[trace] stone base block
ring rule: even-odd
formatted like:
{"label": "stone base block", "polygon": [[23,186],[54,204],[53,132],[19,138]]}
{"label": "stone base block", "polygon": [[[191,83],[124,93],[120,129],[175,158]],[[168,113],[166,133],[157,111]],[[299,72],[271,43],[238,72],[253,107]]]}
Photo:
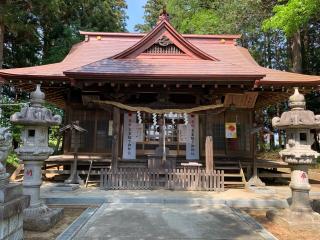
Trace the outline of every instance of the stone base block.
{"label": "stone base block", "polygon": [[311,204],[313,210],[316,212],[320,213],[320,199],[314,199]]}
{"label": "stone base block", "polygon": [[320,214],[317,213],[312,211],[293,211],[289,209],[286,209],[282,210],[276,210],[278,211],[273,210],[267,211],[266,217],[270,220],[278,224],[290,229],[319,229],[320,225]]}
{"label": "stone base block", "polygon": [[45,205],[35,208],[28,208],[24,210],[23,227],[26,230],[43,232],[47,231],[55,225],[58,221],[62,219],[63,215],[63,208],[49,208]]}
{"label": "stone base block", "polygon": [[265,183],[263,182],[262,181],[258,176],[253,176],[253,178],[252,176],[246,184],[246,188],[253,187],[251,186],[258,187],[265,187]]}
{"label": "stone base block", "polygon": [[74,174],[71,176],[66,180],[65,179],[65,184],[78,184],[82,185],[84,184],[84,180],[82,180],[78,174]]}
{"label": "stone base block", "polygon": [[0,188],[0,203],[3,203],[8,202],[19,197],[23,195],[22,184],[18,183],[10,183],[4,187]]}
{"label": "stone base block", "polygon": [[1,220],[0,223],[0,240],[10,240],[8,239],[22,240],[23,238],[23,214],[22,212],[19,214],[17,214],[10,217],[6,219]]}
{"label": "stone base block", "polygon": [[0,178],[0,188],[2,186],[6,186],[9,182],[7,178]]}
{"label": "stone base block", "polygon": [[50,188],[50,189],[52,192],[59,191],[74,191],[80,188],[79,184],[68,184],[64,183],[66,184],[58,184]]}
{"label": "stone base block", "polygon": [[23,239],[23,212],[25,208],[29,206],[30,198],[29,196],[22,196],[22,184],[10,183],[0,189],[0,240],[9,240],[13,239],[18,240]]}
{"label": "stone base block", "polygon": [[266,194],[271,195],[269,194],[274,194],[277,192],[273,189],[272,189],[265,187],[255,187],[251,186],[246,188],[248,189],[246,190],[259,194]]}

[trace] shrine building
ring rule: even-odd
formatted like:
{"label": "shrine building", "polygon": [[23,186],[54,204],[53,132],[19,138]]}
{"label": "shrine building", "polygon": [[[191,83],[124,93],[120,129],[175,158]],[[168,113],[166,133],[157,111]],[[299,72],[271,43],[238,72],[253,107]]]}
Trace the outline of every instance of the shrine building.
{"label": "shrine building", "polygon": [[[173,28],[166,15],[162,15],[154,28],[148,34],[136,33],[81,32],[85,40],[74,45],[63,61],[52,64],[30,67],[0,70],[0,81],[13,85],[18,89],[29,92],[34,90],[36,84],[41,84],[41,89],[45,92],[47,101],[65,111],[64,125],[77,121],[87,132],[80,137],[79,157],[84,156],[106,159],[112,167],[147,167],[151,165],[150,159],[164,158],[170,168],[178,168],[182,164],[195,163],[206,166],[206,136],[212,136],[212,154],[215,162],[243,162],[249,170],[255,156],[254,128],[255,113],[263,107],[276,104],[287,99],[295,87],[299,87],[302,92],[309,92],[318,88],[320,84],[320,77],[286,72],[265,68],[258,65],[247,49],[238,45],[239,35],[210,35],[180,34]],[[63,157],[73,153],[71,135],[65,134],[63,141]]]}

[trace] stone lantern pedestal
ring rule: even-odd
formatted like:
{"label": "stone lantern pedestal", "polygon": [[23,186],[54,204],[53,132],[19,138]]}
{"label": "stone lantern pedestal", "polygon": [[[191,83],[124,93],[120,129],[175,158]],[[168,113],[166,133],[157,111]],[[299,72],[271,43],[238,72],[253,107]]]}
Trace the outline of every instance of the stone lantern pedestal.
{"label": "stone lantern pedestal", "polygon": [[37,85],[36,90],[30,94],[31,100],[31,105],[22,109],[21,112],[16,113],[11,116],[11,122],[23,126],[21,134],[22,145],[15,151],[24,164],[24,171],[23,190],[24,194],[30,196],[30,207],[24,210],[24,229],[36,231],[46,231],[52,227],[63,215],[63,208],[52,209],[47,207],[40,198],[40,187],[42,183],[42,173],[41,169],[44,162],[54,151],[48,146],[48,127],[54,125],[59,125],[61,122],[61,117],[57,115],[53,116],[51,111],[43,106],[45,95],[40,89],[40,85]]}
{"label": "stone lantern pedestal", "polygon": [[291,110],[283,113],[280,118],[276,117],[272,119],[272,125],[277,128],[285,130],[287,135],[286,148],[280,152],[280,155],[283,160],[288,163],[291,168],[291,179],[290,186],[292,193],[292,202],[289,209],[281,211],[270,211],[266,214],[268,218],[288,224],[291,227],[300,227],[305,228],[320,227],[320,215],[312,210],[310,202],[309,193],[311,187],[308,178],[308,170],[309,166],[315,163],[316,159],[320,154],[312,150],[311,146],[313,142],[313,138],[310,132],[311,129],[320,129],[320,115],[316,115],[316,117],[312,111],[305,110],[305,99],[303,95],[299,93],[298,88],[295,88],[295,92],[289,99],[289,106]]}
{"label": "stone lantern pedestal", "polygon": [[5,161],[11,148],[12,140],[11,134],[10,134],[8,129],[4,128],[0,128],[0,240],[9,239],[14,239],[18,240],[23,239],[23,210],[29,206],[29,197],[23,195],[22,189],[22,185],[17,183],[9,183],[8,179],[8,175],[10,175],[6,173]]}

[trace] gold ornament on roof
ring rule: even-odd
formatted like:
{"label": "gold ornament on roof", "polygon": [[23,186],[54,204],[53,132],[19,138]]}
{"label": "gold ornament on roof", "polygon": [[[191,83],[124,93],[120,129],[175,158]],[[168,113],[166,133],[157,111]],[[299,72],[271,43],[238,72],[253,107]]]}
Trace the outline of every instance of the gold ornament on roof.
{"label": "gold ornament on roof", "polygon": [[172,41],[166,36],[164,35],[160,38],[159,38],[157,43],[161,46],[165,47],[171,44],[173,44]]}

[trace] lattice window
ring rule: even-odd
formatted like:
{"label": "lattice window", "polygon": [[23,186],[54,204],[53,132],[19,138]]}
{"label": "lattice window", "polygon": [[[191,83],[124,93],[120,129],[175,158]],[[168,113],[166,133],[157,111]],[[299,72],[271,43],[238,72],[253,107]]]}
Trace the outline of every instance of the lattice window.
{"label": "lattice window", "polygon": [[143,53],[150,54],[158,54],[160,55],[165,54],[184,55],[185,53],[172,42],[168,37],[164,36],[162,36],[159,40],[150,47],[143,52]]}

